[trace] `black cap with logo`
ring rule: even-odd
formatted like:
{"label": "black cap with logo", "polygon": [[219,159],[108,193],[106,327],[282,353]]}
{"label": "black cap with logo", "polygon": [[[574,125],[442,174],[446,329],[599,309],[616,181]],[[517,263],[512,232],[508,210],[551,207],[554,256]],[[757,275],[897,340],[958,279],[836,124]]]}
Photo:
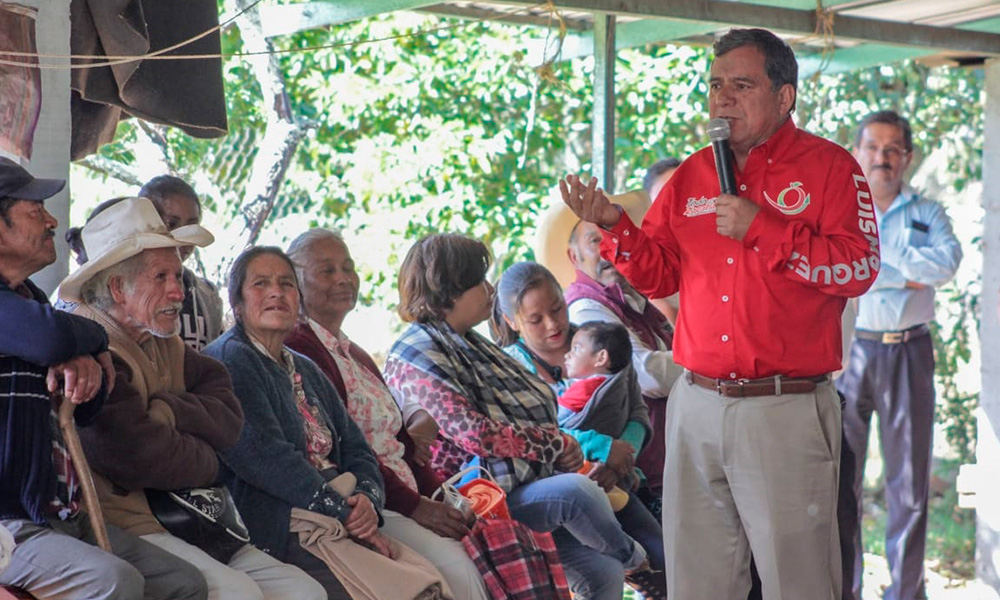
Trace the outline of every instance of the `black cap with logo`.
{"label": "black cap with logo", "polygon": [[60,192],[65,186],[65,180],[57,179],[46,179],[36,178],[16,162],[4,157],[0,157],[0,198],[12,198],[24,200],[41,201],[51,197]]}

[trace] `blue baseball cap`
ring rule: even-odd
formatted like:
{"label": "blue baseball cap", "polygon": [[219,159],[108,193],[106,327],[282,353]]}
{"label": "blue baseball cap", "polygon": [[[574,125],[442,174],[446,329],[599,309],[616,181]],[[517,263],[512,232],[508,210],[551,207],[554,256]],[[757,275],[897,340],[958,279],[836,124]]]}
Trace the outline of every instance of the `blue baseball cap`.
{"label": "blue baseball cap", "polygon": [[46,179],[36,178],[16,162],[4,157],[0,157],[0,198],[12,198],[33,201],[42,201],[53,196],[61,191],[65,186],[65,180],[59,179]]}

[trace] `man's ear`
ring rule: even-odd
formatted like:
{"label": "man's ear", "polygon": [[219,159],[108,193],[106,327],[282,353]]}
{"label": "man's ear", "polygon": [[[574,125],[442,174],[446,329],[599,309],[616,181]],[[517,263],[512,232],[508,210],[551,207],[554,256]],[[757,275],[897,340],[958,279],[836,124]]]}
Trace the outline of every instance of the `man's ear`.
{"label": "man's ear", "polygon": [[124,290],[124,284],[122,278],[119,276],[113,276],[108,281],[108,288],[113,300],[118,304],[124,304],[125,295]]}
{"label": "man's ear", "polygon": [[793,85],[786,83],[781,86],[778,91],[778,95],[782,114],[790,114],[796,103],[797,91]]}
{"label": "man's ear", "polygon": [[571,263],[574,267],[578,266],[579,262],[577,254],[573,246],[571,245],[567,247],[566,253]]}
{"label": "man's ear", "polygon": [[595,357],[594,366],[604,368],[609,367],[610,363],[610,357],[609,353],[607,349],[602,349],[597,352]]}
{"label": "man's ear", "polygon": [[516,332],[520,332],[515,322],[510,319],[505,315],[501,315],[504,321],[510,329]]}

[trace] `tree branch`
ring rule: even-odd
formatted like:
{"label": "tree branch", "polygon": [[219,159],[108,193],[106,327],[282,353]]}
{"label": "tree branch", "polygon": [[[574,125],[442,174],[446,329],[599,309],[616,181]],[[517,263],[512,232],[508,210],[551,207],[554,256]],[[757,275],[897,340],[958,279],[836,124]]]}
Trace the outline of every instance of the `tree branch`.
{"label": "tree branch", "polygon": [[77,164],[98,173],[137,187],[141,187],[144,183],[140,176],[123,164],[95,154],[74,162]]}
{"label": "tree branch", "polygon": [[[245,221],[246,245],[251,245],[255,243],[272,210],[298,145],[304,136],[305,130],[297,121],[290,105],[279,60],[274,54],[263,54],[248,57],[261,89],[263,100],[263,111],[266,117],[265,131],[252,165],[242,212]],[[241,27],[241,34],[246,52],[269,52],[274,48],[264,34],[257,7],[245,12]],[[253,0],[236,0],[236,5],[242,10],[254,5]]]}

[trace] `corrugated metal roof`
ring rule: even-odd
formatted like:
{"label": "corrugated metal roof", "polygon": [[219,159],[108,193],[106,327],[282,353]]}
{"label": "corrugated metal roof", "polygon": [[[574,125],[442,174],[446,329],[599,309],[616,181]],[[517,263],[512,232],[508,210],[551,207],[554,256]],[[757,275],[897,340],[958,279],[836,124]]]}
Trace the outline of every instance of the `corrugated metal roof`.
{"label": "corrugated metal roof", "polygon": [[[910,58],[922,58],[936,63],[975,64],[990,56],[1000,56],[1000,0],[869,0],[827,1],[821,6],[832,18],[829,36],[809,35],[804,26],[816,11],[816,0],[756,0],[745,2],[712,0],[556,0],[555,5],[570,32],[584,33],[593,28],[593,10],[603,9],[616,14],[621,38],[619,47],[660,42],[704,43],[733,26],[767,26],[788,39],[804,59],[804,74],[820,64],[823,51],[833,49],[827,65],[834,71],[863,67]],[[549,26],[553,23],[549,5],[531,4],[529,0],[502,0],[498,2],[446,2],[421,8],[433,13],[474,18],[490,18],[528,25]],[[629,32],[642,32],[633,37]],[[985,36],[970,31],[991,34]]]}

